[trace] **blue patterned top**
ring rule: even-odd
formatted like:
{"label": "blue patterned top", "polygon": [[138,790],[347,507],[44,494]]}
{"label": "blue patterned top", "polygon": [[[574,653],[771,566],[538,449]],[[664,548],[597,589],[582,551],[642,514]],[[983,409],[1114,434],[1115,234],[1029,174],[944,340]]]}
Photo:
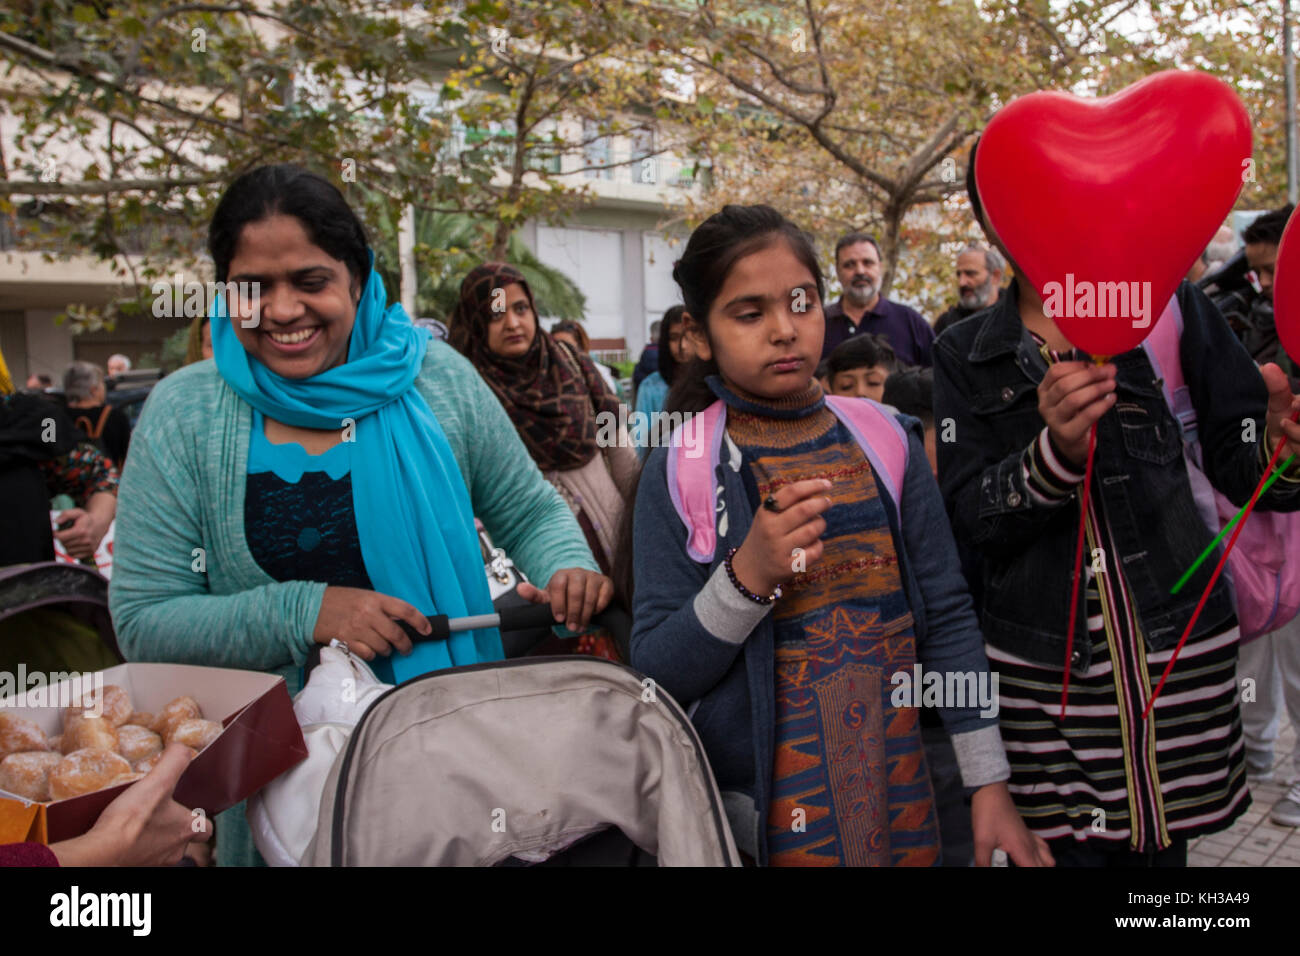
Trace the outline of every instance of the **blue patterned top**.
{"label": "blue patterned top", "polygon": [[273,444],[266,438],[263,415],[255,410],[249,448],[245,505],[245,532],[254,561],[276,581],[302,580],[316,581],[331,585],[374,590],[362,557],[352,498],[351,463],[352,443],[344,441],[320,455],[311,455],[298,443]]}

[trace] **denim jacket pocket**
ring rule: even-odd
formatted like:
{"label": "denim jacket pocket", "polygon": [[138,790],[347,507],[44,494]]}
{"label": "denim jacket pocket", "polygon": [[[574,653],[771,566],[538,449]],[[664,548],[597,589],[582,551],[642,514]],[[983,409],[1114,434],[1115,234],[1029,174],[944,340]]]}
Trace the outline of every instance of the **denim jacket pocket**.
{"label": "denim jacket pocket", "polygon": [[1180,457],[1183,450],[1181,429],[1169,410],[1161,392],[1121,382],[1118,386],[1115,410],[1123,437],[1126,452],[1135,459],[1165,466]]}
{"label": "denim jacket pocket", "polygon": [[1020,379],[1009,383],[1000,383],[995,380],[984,383],[990,386],[973,394],[970,401],[970,408],[973,413],[982,417],[997,416],[1008,414],[1018,415],[1027,412],[1037,413],[1037,385],[1031,381]]}

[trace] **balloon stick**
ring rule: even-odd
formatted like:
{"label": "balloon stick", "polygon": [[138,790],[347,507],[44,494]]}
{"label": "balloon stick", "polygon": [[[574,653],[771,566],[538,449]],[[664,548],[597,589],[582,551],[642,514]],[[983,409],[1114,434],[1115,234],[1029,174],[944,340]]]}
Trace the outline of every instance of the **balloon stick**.
{"label": "balloon stick", "polygon": [[[1262,477],[1246,506],[1243,510],[1241,516],[1189,621],[1143,713],[1143,719],[1147,719],[1151,713],[1155,702],[1168,678],[1186,641],[1201,613],[1214,585],[1217,581],[1238,538],[1264,488],[1266,478]],[[1283,440],[1278,442],[1265,471],[1266,477],[1272,471],[1286,442]],[[1293,421],[1300,417],[1299,413],[1291,417]]]}

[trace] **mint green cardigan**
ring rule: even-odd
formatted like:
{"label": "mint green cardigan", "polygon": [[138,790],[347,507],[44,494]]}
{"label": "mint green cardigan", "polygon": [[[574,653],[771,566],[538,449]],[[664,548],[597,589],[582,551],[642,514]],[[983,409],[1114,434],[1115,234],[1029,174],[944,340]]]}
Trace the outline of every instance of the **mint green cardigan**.
{"label": "mint green cardigan", "polygon": [[[168,375],[155,387],[142,412],[119,488],[113,574],[109,589],[110,609],[122,652],[129,661],[171,662],[268,671],[284,676],[292,694],[300,688],[300,670],[309,651],[325,584],[311,581],[276,582],[253,561],[244,532],[246,472],[253,410],[223,380],[210,359]],[[466,359],[445,343],[434,340],[427,349],[417,387],[442,425],[464,478],[475,513],[493,539],[539,587],[561,568],[598,569],[580,528],[563,499],[542,476],[497,398]]]}

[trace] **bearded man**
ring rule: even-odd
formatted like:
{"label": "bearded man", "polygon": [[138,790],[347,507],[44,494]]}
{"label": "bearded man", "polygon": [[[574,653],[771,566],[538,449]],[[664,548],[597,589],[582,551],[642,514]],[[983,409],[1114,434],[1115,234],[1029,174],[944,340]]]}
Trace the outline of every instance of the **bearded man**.
{"label": "bearded man", "polygon": [[899,361],[905,365],[929,367],[932,363],[930,350],[936,333],[916,310],[880,296],[882,269],[880,250],[875,238],[860,232],[851,232],[840,238],[835,247],[836,272],[843,291],[840,299],[825,308],[826,329],[822,351],[823,359],[840,343],[857,334],[871,333],[885,336],[892,346]]}

